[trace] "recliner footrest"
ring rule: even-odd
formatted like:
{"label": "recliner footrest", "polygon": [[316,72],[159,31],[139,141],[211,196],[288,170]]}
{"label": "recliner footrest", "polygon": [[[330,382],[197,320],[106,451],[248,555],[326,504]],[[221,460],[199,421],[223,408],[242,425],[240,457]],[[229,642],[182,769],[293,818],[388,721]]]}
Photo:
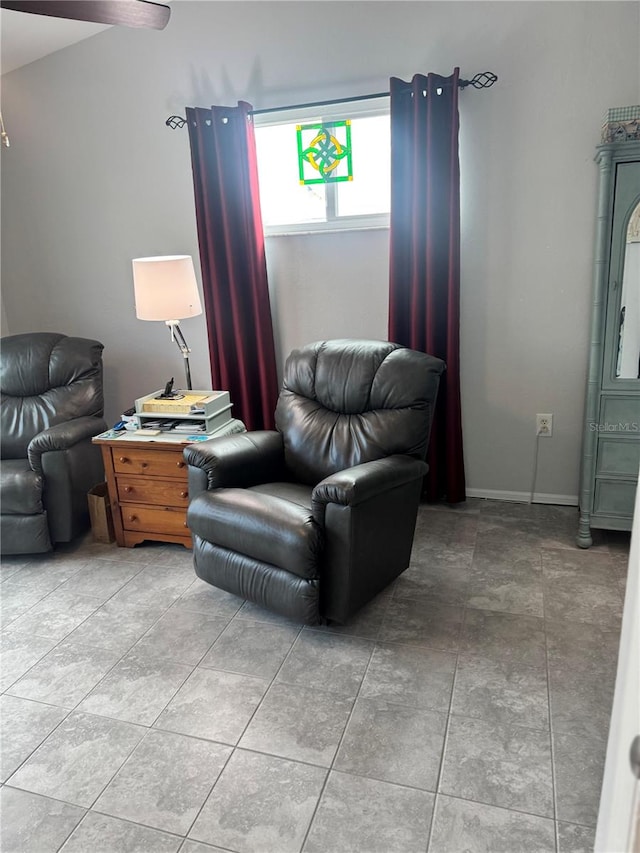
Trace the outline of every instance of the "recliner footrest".
{"label": "recliner footrest", "polygon": [[209,542],[231,551],[237,552],[264,563],[281,568],[302,578],[312,579],[318,576],[323,543],[322,531],[312,517],[310,510],[286,499],[246,489],[218,489],[200,495],[191,502],[188,512],[188,523],[191,531]]}
{"label": "recliner footrest", "polygon": [[204,581],[279,614],[296,622],[312,625],[320,624],[322,620],[319,613],[319,580],[302,578],[287,571],[213,544],[194,534],[194,562],[196,574]]}

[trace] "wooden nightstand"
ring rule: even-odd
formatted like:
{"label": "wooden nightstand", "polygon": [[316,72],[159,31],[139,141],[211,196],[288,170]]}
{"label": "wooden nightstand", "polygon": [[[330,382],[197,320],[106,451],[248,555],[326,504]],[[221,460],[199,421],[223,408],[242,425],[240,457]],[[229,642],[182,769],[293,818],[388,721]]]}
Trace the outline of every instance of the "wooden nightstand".
{"label": "wooden nightstand", "polygon": [[[183,448],[192,442],[180,437],[145,437],[125,433],[118,436],[110,431],[94,438],[92,442],[101,446],[117,545],[130,548],[148,539],[182,544],[189,549],[193,546],[186,519],[188,500],[188,467],[183,458]],[[241,421],[232,420],[227,431],[217,431],[214,437],[246,431]]]}

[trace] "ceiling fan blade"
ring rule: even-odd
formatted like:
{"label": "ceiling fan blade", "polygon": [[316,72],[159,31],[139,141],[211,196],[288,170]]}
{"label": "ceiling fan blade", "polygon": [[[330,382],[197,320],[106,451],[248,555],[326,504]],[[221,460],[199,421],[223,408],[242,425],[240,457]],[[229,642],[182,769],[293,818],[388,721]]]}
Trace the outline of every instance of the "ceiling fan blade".
{"label": "ceiling fan blade", "polygon": [[164,29],[169,20],[171,11],[168,6],[148,0],[0,0],[0,7],[11,10],[67,19],[85,21],[103,24],[119,25],[143,28]]}

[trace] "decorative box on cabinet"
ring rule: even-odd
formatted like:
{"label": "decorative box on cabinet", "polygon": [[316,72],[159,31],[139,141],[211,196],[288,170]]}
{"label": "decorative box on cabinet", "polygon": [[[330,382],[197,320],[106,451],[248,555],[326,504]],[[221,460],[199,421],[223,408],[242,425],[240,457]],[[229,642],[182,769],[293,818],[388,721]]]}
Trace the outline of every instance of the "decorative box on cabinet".
{"label": "decorative box on cabinet", "polygon": [[[232,405],[228,391],[218,391],[195,390],[175,392],[182,395],[184,399],[164,400],[158,396],[163,392],[159,391],[135,400],[136,417],[141,428],[145,427],[151,422],[164,419],[168,420],[196,422],[202,426],[206,434],[212,435],[222,426],[230,422]],[[191,410],[189,406],[189,400],[196,400],[201,399],[201,407],[195,411]]]}
{"label": "decorative box on cabinet", "polygon": [[640,140],[605,144],[598,147],[596,158],[599,168],[599,177],[592,319],[580,487],[580,520],[577,544],[586,549],[592,544],[591,528],[630,530],[640,463]]}

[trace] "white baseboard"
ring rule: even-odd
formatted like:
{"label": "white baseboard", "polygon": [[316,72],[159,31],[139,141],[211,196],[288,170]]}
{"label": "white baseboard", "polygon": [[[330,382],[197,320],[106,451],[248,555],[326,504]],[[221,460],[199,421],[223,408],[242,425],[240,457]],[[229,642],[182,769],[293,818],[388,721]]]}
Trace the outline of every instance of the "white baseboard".
{"label": "white baseboard", "polygon": [[[530,499],[530,492],[482,489],[466,488],[466,493],[467,497],[481,498],[504,501],[528,503]],[[534,492],[533,503],[574,506],[578,506],[578,495],[565,495]]]}

